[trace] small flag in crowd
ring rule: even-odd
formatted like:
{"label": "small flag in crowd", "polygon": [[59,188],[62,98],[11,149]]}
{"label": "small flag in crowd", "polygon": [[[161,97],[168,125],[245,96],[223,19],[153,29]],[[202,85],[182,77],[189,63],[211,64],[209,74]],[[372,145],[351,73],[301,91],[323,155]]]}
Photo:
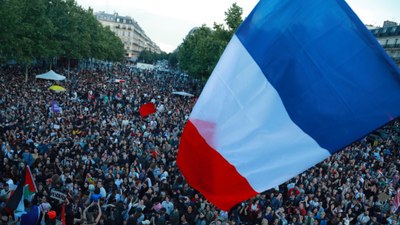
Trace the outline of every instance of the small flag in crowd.
{"label": "small flag in crowd", "polygon": [[20,180],[16,189],[11,195],[6,204],[5,208],[9,210],[10,211],[14,211],[14,214],[21,216],[25,211],[24,201],[25,199],[29,201],[31,201],[33,197],[33,196],[37,191],[37,189],[31,172],[29,166],[26,166],[25,171],[21,179]]}
{"label": "small flag in crowd", "polygon": [[61,109],[56,101],[52,100],[51,103],[51,108],[53,113],[61,113]]}
{"label": "small flag in crowd", "polygon": [[261,192],[277,186],[309,168],[348,145],[387,123],[400,115],[400,72],[398,68],[379,44],[354,13],[344,0],[305,0],[301,1],[279,0],[261,0],[235,33],[220,59],[194,107],[181,138],[177,162],[183,174],[191,186],[199,191],[210,201],[221,209],[227,210],[240,202],[250,198]]}
{"label": "small flag in crowd", "polygon": [[143,104],[139,109],[140,114],[142,118],[143,118],[151,114],[156,112],[156,108],[154,103],[145,103],[147,104]]}
{"label": "small flag in crowd", "polygon": [[123,79],[115,79],[114,82],[117,83],[123,83],[126,81]]}

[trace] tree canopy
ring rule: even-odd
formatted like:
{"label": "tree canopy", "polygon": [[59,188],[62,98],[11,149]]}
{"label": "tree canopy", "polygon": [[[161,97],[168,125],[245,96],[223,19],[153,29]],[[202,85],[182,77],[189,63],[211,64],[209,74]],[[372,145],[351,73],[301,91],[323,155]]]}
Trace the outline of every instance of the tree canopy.
{"label": "tree canopy", "polygon": [[157,53],[144,49],[140,54],[138,58],[138,61],[141,62],[152,64],[159,60],[168,60],[169,56],[170,55],[165,52]]}
{"label": "tree canopy", "polygon": [[91,9],[86,10],[76,4],[75,0],[0,0],[0,18],[1,16],[0,25],[2,29],[0,33],[0,61],[15,60],[20,64],[28,65],[37,60],[50,60],[56,57],[63,57],[75,59],[94,58],[103,60],[120,61],[124,59],[124,49],[121,41],[108,27],[102,27],[93,14]]}
{"label": "tree canopy", "polygon": [[213,28],[210,28],[205,25],[194,29],[187,35],[177,50],[177,58],[179,67],[190,75],[202,80],[206,80],[211,74],[219,59],[232,36],[242,22],[242,8],[235,3],[225,12],[225,19],[226,25],[222,24],[214,23]]}

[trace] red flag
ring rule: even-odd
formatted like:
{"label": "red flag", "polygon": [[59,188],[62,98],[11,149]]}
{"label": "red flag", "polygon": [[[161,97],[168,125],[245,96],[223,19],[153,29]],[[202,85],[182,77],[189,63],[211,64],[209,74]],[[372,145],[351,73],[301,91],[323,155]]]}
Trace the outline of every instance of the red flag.
{"label": "red flag", "polygon": [[61,217],[62,225],[66,225],[65,209],[65,204],[63,204],[62,207]]}
{"label": "red flag", "polygon": [[151,114],[156,112],[156,109],[154,103],[145,103],[147,104],[144,104],[140,107],[139,111],[141,116],[144,117],[145,117]]}
{"label": "red flag", "polygon": [[28,185],[29,191],[35,193],[37,192],[37,189],[34,181],[33,178],[31,171],[29,166],[26,167],[25,176],[25,185]]}

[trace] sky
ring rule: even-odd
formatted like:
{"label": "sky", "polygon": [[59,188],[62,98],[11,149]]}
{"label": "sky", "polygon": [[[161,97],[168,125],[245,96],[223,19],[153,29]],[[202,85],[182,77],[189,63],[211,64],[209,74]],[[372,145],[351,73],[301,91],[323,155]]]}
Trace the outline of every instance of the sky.
{"label": "sky", "polygon": [[[259,0],[166,0],[76,0],[79,5],[85,8],[91,7],[95,12],[99,11],[103,11],[107,13],[117,13],[122,16],[129,16],[138,22],[148,37],[158,45],[165,52],[172,52],[182,42],[184,38],[192,28],[200,26],[204,24],[212,28],[213,22],[224,23],[224,12],[234,3],[243,8],[243,19],[247,16]],[[400,23],[400,0],[345,0],[365,25],[366,24],[377,26],[382,26],[384,20],[389,20]]]}

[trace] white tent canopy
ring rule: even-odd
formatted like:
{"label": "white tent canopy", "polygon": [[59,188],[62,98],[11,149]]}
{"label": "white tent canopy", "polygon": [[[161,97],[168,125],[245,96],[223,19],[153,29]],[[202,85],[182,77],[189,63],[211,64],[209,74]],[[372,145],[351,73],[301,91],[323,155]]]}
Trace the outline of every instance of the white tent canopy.
{"label": "white tent canopy", "polygon": [[175,91],[171,93],[177,95],[186,96],[192,97],[195,95],[182,91],[179,92]]}
{"label": "white tent canopy", "polygon": [[40,74],[41,75],[36,75],[36,78],[44,79],[49,80],[54,80],[58,81],[65,80],[66,78],[65,76],[58,74],[52,70],[51,70],[46,73]]}

